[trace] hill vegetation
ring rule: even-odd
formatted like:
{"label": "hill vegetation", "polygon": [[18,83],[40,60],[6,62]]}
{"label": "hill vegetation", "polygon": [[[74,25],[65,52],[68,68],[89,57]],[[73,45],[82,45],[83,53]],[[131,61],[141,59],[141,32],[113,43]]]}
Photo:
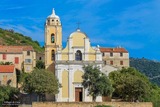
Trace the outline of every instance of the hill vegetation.
{"label": "hill vegetation", "polygon": [[44,49],[41,47],[40,46],[40,45],[38,41],[33,41],[32,38],[31,38],[27,36],[25,36],[19,33],[14,32],[14,30],[5,30],[1,28],[0,29],[0,45],[12,45],[17,46],[21,45],[21,46],[25,45],[29,45],[33,46],[34,50],[38,52],[43,52]]}
{"label": "hill vegetation", "polygon": [[134,68],[128,67],[130,68],[124,68],[120,70],[113,72],[112,71],[109,75],[109,77],[112,83],[113,89],[114,87],[114,92],[112,94],[112,98],[119,98],[123,100],[121,101],[138,102],[136,101],[145,102],[152,102],[154,106],[155,107],[159,107],[160,103],[160,87],[150,82],[150,81],[147,76],[144,75]]}
{"label": "hill vegetation", "polygon": [[140,58],[130,58],[130,66],[135,68],[144,74],[149,77],[150,80],[154,83],[155,83],[160,86],[160,62],[155,61],[144,58],[138,59]]}

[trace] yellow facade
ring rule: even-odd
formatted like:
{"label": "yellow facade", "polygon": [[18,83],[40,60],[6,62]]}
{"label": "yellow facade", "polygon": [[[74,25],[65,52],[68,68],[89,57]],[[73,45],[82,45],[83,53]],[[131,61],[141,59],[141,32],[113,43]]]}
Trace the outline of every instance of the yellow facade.
{"label": "yellow facade", "polygon": [[84,73],[81,71],[77,70],[76,72],[75,70],[74,77],[74,82],[77,83],[81,83],[83,81],[82,77]]}
{"label": "yellow facade", "polygon": [[62,46],[62,28],[61,24],[60,19],[56,14],[55,16],[55,11],[53,10],[52,14],[47,18],[45,26],[45,68],[51,71],[55,70],[54,69],[55,53],[57,52],[57,48],[61,48]]}
{"label": "yellow facade", "polygon": [[67,53],[63,53],[62,56],[62,60],[67,61],[69,60],[69,57]]}
{"label": "yellow facade", "polygon": [[[45,37],[46,41],[46,45],[50,45],[61,46],[62,44],[62,40],[61,42],[62,38],[62,29],[61,25],[53,25],[49,24],[51,25],[47,25],[45,31],[46,29],[46,39]],[[55,34],[55,41],[57,42],[52,43],[51,40],[51,34]]]}
{"label": "yellow facade", "polygon": [[69,92],[68,87],[68,80],[69,82],[68,74],[69,76],[68,71],[63,71],[62,74],[62,97],[64,98],[68,98],[69,97],[69,93],[67,92]]}
{"label": "yellow facade", "polygon": [[[85,94],[85,90],[82,85],[83,79],[82,77],[84,73],[83,66],[86,65],[92,64],[96,66],[98,66],[97,65],[101,67],[102,61],[102,59],[100,51],[96,48],[95,49],[91,47],[89,39],[86,34],[80,31],[80,29],[77,30],[70,35],[68,39],[67,46],[62,50],[58,50],[56,56],[57,54],[56,65],[57,73],[61,82],[62,79],[62,88],[58,97],[58,101],[77,101],[77,98],[79,98],[79,101],[91,101],[92,99],[92,97]],[[101,101],[101,99],[100,99],[96,101]],[[60,74],[62,75],[60,78]],[[80,97],[81,95],[81,99]],[[82,92],[79,92],[80,91]]]}
{"label": "yellow facade", "polygon": [[[75,31],[77,32],[73,32],[70,36],[69,39],[73,40],[72,41],[72,47],[70,48],[74,49],[79,48],[83,48],[84,51],[85,45],[85,39],[87,39],[88,38],[85,33],[84,33],[80,31]],[[89,42],[88,47],[88,49],[86,53],[87,53],[88,61],[95,61],[96,59],[96,51],[90,46],[90,42],[88,41]],[[60,60],[67,61],[69,60],[69,54],[68,54],[71,50],[72,52],[74,51],[69,49],[69,45],[68,44],[70,43],[67,43],[67,45],[62,51],[61,57],[62,59]],[[73,55],[73,59],[75,59],[75,55]]]}
{"label": "yellow facade", "polygon": [[86,34],[85,36],[82,32],[75,32],[71,34],[71,37],[73,41],[73,46],[74,46],[77,47],[75,46],[80,47],[84,47],[84,39],[86,38]]}

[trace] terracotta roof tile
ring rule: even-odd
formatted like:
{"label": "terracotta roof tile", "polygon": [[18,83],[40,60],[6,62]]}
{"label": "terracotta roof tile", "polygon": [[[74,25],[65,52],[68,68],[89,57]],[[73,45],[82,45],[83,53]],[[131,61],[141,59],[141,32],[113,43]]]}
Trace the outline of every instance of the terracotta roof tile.
{"label": "terracotta roof tile", "polygon": [[32,46],[4,46],[0,45],[0,52],[9,53],[22,53],[24,51],[33,51],[34,50]]}
{"label": "terracotta roof tile", "polygon": [[118,48],[108,48],[100,47],[100,51],[103,52],[110,52],[117,53],[121,52],[124,53],[128,53],[128,51],[124,48],[116,47]]}
{"label": "terracotta roof tile", "polygon": [[13,73],[14,72],[15,66],[13,65],[0,65],[0,73]]}

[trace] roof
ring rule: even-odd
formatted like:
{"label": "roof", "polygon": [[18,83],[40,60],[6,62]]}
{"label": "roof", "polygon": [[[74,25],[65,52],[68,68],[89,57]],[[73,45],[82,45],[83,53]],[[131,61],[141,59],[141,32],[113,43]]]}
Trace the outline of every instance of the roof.
{"label": "roof", "polygon": [[0,65],[0,73],[13,73],[15,69],[15,66],[13,65]]}
{"label": "roof", "polygon": [[87,34],[83,32],[78,28],[75,32],[71,33],[69,37],[72,38],[72,37],[77,35],[80,34],[84,35],[87,39],[89,37],[86,35]]}
{"label": "roof", "polygon": [[53,7],[52,14],[47,17],[50,18],[55,18],[59,19],[59,16],[56,15],[54,8]]}
{"label": "roof", "polygon": [[128,51],[124,48],[119,47],[113,48],[108,48],[100,47],[100,51],[103,52],[110,52],[117,53],[121,52],[124,53],[128,53]]}
{"label": "roof", "polygon": [[22,53],[24,51],[34,51],[33,47],[31,46],[4,46],[0,45],[0,52],[5,53]]}

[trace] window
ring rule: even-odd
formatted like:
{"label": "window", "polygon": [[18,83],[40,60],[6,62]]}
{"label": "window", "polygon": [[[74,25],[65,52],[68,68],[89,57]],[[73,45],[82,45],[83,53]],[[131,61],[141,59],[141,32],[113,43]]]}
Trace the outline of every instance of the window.
{"label": "window", "polygon": [[39,56],[39,60],[42,60],[41,56],[40,58]]}
{"label": "window", "polygon": [[53,19],[52,22],[54,21]]}
{"label": "window", "polygon": [[31,63],[31,59],[25,59],[25,63]]}
{"label": "window", "polygon": [[30,56],[30,51],[27,51],[27,55]]}
{"label": "window", "polygon": [[8,85],[12,84],[12,80],[10,79],[8,80],[7,81],[7,85]]}
{"label": "window", "polygon": [[110,65],[113,65],[113,61],[110,61]]}
{"label": "window", "polygon": [[105,65],[107,65],[107,61],[104,61]]}
{"label": "window", "polygon": [[111,58],[113,55],[112,51],[110,54]]}
{"label": "window", "polygon": [[53,34],[51,34],[51,43],[54,43],[55,41],[55,35]]}
{"label": "window", "polygon": [[75,60],[80,61],[82,60],[82,54],[80,50],[76,50],[78,51],[75,53]]}
{"label": "window", "polygon": [[120,61],[120,65],[123,65],[123,61]]}
{"label": "window", "polygon": [[19,64],[19,57],[15,57],[15,64]]}
{"label": "window", "polygon": [[51,56],[52,57],[51,60],[55,60],[55,51],[53,50],[52,49]]}
{"label": "window", "polygon": [[6,60],[6,54],[3,54],[2,56],[3,58],[1,59]]}
{"label": "window", "polygon": [[30,66],[27,66],[26,69],[28,71],[32,70],[31,69]]}
{"label": "window", "polygon": [[123,55],[123,53],[120,53],[121,58]]}
{"label": "window", "polygon": [[105,53],[102,53],[102,56],[105,56]]}

